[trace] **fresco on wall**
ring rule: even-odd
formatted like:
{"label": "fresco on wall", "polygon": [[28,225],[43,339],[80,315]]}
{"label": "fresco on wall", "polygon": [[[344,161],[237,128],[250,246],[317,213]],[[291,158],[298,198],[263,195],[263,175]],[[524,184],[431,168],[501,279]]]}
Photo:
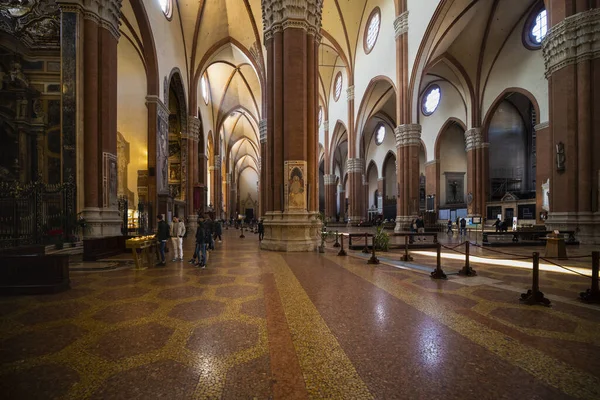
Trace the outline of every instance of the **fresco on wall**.
{"label": "fresco on wall", "polygon": [[285,166],[287,173],[287,179],[285,192],[286,196],[285,202],[286,206],[286,210],[306,210],[306,192],[305,181],[306,161],[286,161]]}

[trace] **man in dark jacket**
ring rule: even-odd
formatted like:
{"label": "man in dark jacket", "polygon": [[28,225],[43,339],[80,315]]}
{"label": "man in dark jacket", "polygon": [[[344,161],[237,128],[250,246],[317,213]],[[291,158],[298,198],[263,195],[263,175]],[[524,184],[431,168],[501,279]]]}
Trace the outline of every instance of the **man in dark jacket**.
{"label": "man in dark jacket", "polygon": [[169,226],[164,220],[162,215],[158,215],[157,218],[158,224],[157,229],[156,238],[158,242],[160,257],[161,261],[156,266],[166,266],[165,255],[165,251],[166,243],[169,238]]}
{"label": "man in dark jacket", "polygon": [[[206,227],[205,225],[205,221],[203,217],[199,217],[198,221],[198,225],[195,236],[196,246],[193,258],[189,261],[197,267],[205,268],[206,264],[206,250],[205,231]],[[196,258],[198,259],[196,262]]]}
{"label": "man in dark jacket", "polygon": [[259,241],[262,241],[264,238],[264,228],[263,221],[261,218],[258,223],[258,227]]}
{"label": "man in dark jacket", "polygon": [[222,241],[222,227],[221,222],[220,220],[216,220],[214,223],[214,238],[216,241],[217,237],[220,244]]}
{"label": "man in dark jacket", "polygon": [[214,223],[209,214],[205,216],[205,221],[206,239],[205,239],[208,249],[213,250],[214,250],[214,238],[213,236],[215,232]]}

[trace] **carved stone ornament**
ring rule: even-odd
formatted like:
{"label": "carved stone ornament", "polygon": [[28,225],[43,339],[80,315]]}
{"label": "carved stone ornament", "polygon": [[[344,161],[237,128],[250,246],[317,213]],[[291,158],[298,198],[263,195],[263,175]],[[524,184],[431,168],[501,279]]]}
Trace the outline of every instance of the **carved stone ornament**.
{"label": "carved stone ornament", "polygon": [[17,38],[27,47],[33,49],[59,49],[60,45],[60,10],[56,3],[52,0],[8,0],[0,3],[0,30],[9,34]]}
{"label": "carved stone ornament", "polygon": [[260,139],[260,143],[266,143],[267,141],[267,120],[264,119],[260,121],[259,125]]}
{"label": "carved stone ornament", "polygon": [[327,185],[335,185],[337,180],[337,176],[334,174],[325,174],[324,177],[324,184]]}
{"label": "carved stone ornament", "polygon": [[189,116],[188,119],[188,134],[189,138],[196,142],[199,141],[200,128],[201,124],[199,118],[198,118],[194,116]]}
{"label": "carved stone ornament", "polygon": [[554,72],[563,68],[569,65],[600,57],[600,8],[596,8],[576,14],[565,19],[551,28],[542,43],[542,50],[545,62],[546,71],[545,74],[546,78],[550,77]]}
{"label": "carved stone ornament", "polygon": [[365,164],[365,160],[358,158],[349,158],[347,161],[347,172],[350,173],[363,173]]}
{"label": "carved stone ornament", "polygon": [[417,124],[404,124],[399,126],[395,129],[396,145],[397,147],[406,146],[417,145],[421,145],[421,125]]}
{"label": "carved stone ornament", "polygon": [[394,23],[395,37],[397,38],[404,34],[408,32],[408,17],[409,13],[410,12],[406,11],[401,14],[394,19]]}
{"label": "carved stone ornament", "polygon": [[265,35],[265,41],[269,40],[273,33],[289,28],[299,28],[307,30],[309,34],[317,36],[321,28],[321,20],[322,16],[323,0],[261,0],[262,5],[263,27]]}
{"label": "carved stone ornament", "polygon": [[354,85],[348,87],[346,92],[347,94],[347,100],[350,101],[354,100],[355,96],[355,89]]}
{"label": "carved stone ornament", "polygon": [[472,150],[480,147],[482,143],[482,136],[480,128],[472,128],[464,132],[465,138],[466,151]]}

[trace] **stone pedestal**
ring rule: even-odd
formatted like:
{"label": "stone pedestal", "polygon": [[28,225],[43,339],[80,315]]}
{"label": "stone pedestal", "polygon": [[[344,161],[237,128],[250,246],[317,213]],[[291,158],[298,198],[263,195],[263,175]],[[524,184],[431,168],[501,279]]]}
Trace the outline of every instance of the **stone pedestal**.
{"label": "stone pedestal", "polygon": [[317,217],[319,213],[299,212],[267,212],[264,218],[265,237],[261,244],[261,249],[273,251],[292,252],[305,252],[316,251],[319,244],[321,222]]}
{"label": "stone pedestal", "polygon": [[581,244],[600,244],[600,212],[550,212],[545,224],[548,230],[571,231],[575,231],[575,237]]}
{"label": "stone pedestal", "polygon": [[117,209],[101,208],[85,208],[82,213],[82,217],[86,220],[90,227],[89,231],[85,233],[85,239],[91,239],[107,237],[121,236],[122,220]]}

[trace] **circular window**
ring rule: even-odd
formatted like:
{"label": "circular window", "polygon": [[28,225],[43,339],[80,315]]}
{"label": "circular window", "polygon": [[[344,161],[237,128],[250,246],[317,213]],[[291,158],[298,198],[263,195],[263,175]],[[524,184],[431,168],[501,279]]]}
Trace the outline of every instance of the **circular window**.
{"label": "circular window", "polygon": [[206,105],[207,103],[208,105],[208,84],[207,80],[206,75],[203,75],[201,79],[201,91],[203,99]]}
{"label": "circular window", "polygon": [[364,49],[366,54],[369,54],[374,47],[377,40],[380,29],[380,25],[381,19],[380,11],[377,6],[372,12],[367,21],[366,30],[364,34]]}
{"label": "circular window", "polygon": [[386,130],[384,125],[380,123],[381,124],[378,124],[375,130],[375,141],[377,145],[379,145],[383,142],[385,138]]}
{"label": "circular window", "polygon": [[523,37],[525,46],[531,49],[539,49],[543,40],[547,34],[548,30],[547,10],[542,8],[542,10],[538,9],[531,14],[526,23]]}
{"label": "circular window", "polygon": [[342,76],[341,72],[338,72],[338,73],[335,80],[334,95],[334,100],[337,102],[339,100],[342,90]]}
{"label": "circular window", "polygon": [[172,0],[158,0],[161,9],[167,18],[170,19],[172,15]]}
{"label": "circular window", "polygon": [[322,124],[323,110],[321,106],[319,107],[318,118],[318,126],[320,127]]}
{"label": "circular window", "polygon": [[422,103],[422,111],[424,115],[428,116],[432,114],[437,108],[440,102],[441,98],[441,88],[437,85],[432,85],[425,93]]}

